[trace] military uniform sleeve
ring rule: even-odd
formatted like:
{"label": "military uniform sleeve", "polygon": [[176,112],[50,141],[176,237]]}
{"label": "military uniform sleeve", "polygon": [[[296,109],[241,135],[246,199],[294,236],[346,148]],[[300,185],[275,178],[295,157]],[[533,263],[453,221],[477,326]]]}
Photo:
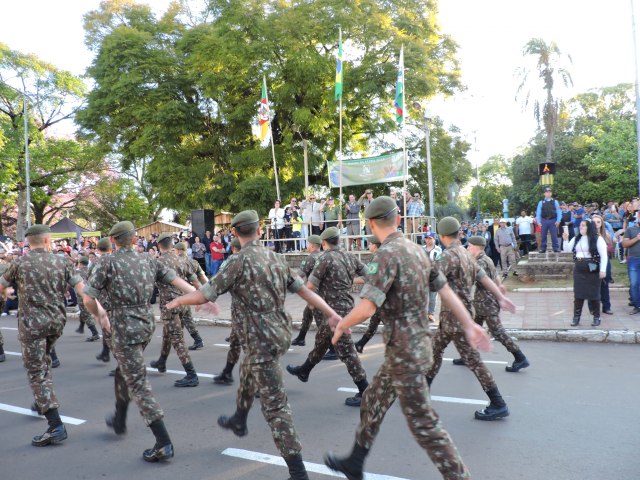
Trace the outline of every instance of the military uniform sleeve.
{"label": "military uniform sleeve", "polygon": [[6,288],[10,287],[11,285],[16,283],[18,269],[17,262],[13,261],[9,266],[2,276],[0,276],[0,283]]}
{"label": "military uniform sleeve", "polygon": [[326,259],[326,254],[315,262],[313,270],[307,280],[317,288],[319,287],[321,282],[326,276],[329,263]]}
{"label": "military uniform sleeve", "polygon": [[355,262],[356,266],[356,272],[358,276],[365,276],[368,272],[368,266],[354,256],[352,257]]}
{"label": "military uniform sleeve", "polygon": [[[296,272],[286,265],[288,269],[287,288],[290,293],[296,293],[304,286],[304,282]],[[286,261],[283,262],[286,264]]]}
{"label": "military uniform sleeve", "polygon": [[159,261],[155,259],[151,259],[155,265],[156,275],[156,282],[169,284],[177,277],[176,271],[171,268],[164,263]]}
{"label": "military uniform sleeve", "polygon": [[446,277],[436,268],[431,268],[429,278],[429,287],[430,291],[436,292],[442,289],[447,283]]}
{"label": "military uniform sleeve", "polygon": [[238,282],[242,274],[242,259],[237,255],[233,255],[227,260],[225,268],[218,271],[217,275],[210,279],[208,283],[201,287],[199,291],[203,294],[206,299],[212,302],[216,301],[218,296],[226,292],[234,285]]}
{"label": "military uniform sleeve", "polygon": [[386,298],[386,294],[395,280],[397,273],[397,264],[394,260],[392,255],[388,253],[384,255],[376,254],[368,266],[367,278],[359,297],[369,300],[379,307],[383,304]]}
{"label": "military uniform sleeve", "polygon": [[95,268],[92,268],[90,272],[86,283],[82,293],[94,299],[98,298],[100,291],[105,289],[107,285],[108,275],[108,262],[102,261],[95,265]]}

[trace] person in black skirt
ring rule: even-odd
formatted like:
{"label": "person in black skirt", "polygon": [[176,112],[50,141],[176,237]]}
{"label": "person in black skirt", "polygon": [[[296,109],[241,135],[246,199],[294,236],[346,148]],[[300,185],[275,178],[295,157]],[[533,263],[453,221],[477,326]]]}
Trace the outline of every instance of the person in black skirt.
{"label": "person in black skirt", "polygon": [[572,252],[575,264],[573,273],[574,283],[574,314],[571,326],[579,326],[581,314],[585,300],[587,300],[590,312],[593,316],[592,326],[600,326],[600,307],[601,301],[600,286],[601,280],[606,277],[608,259],[606,243],[604,239],[598,235],[594,224],[589,220],[582,220],[579,226],[579,231],[573,239],[569,240],[568,228],[563,233],[563,251]]}

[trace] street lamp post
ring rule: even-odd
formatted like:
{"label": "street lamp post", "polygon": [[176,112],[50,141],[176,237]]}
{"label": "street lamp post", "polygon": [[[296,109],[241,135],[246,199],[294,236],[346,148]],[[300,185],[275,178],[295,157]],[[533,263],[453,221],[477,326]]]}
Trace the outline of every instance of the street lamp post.
{"label": "street lamp post", "polygon": [[429,124],[430,116],[427,108],[422,106],[419,102],[414,102],[413,107],[417,110],[423,113],[425,132],[425,145],[427,166],[428,182],[429,213],[429,217],[435,218],[434,192],[431,161],[430,144],[430,133]]}

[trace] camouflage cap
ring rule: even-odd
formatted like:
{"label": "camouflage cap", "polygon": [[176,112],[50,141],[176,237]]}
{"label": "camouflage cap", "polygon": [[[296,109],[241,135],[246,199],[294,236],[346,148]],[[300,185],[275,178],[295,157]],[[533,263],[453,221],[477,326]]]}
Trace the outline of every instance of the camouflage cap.
{"label": "camouflage cap", "polygon": [[174,247],[176,250],[180,250],[185,251],[187,250],[186,246],[184,242],[178,242],[178,243],[174,245]]}
{"label": "camouflage cap", "polygon": [[119,222],[113,226],[109,233],[109,236],[118,237],[124,234],[129,233],[135,231],[135,228],[132,222],[128,221]]}
{"label": "camouflage cap", "polygon": [[237,250],[240,250],[241,248],[241,244],[239,239],[237,238],[233,238],[233,239],[231,242],[231,247]]}
{"label": "camouflage cap", "polygon": [[166,233],[161,233],[157,240],[157,242],[161,242],[166,239],[169,238],[169,239],[173,238],[173,234],[164,232]]}
{"label": "camouflage cap", "polygon": [[107,237],[103,237],[105,238],[102,238],[98,241],[97,246],[98,250],[103,251],[108,251],[111,247],[111,242],[109,238]]}
{"label": "camouflage cap", "polygon": [[307,237],[307,242],[310,243],[320,246],[321,246],[322,242],[322,240],[319,235],[309,235],[311,236]]}
{"label": "camouflage cap", "polygon": [[395,200],[390,197],[386,196],[381,196],[374,199],[366,208],[364,212],[364,217],[367,219],[372,219],[383,218],[395,211],[397,211],[397,205]]}
{"label": "camouflage cap", "polygon": [[245,210],[236,215],[232,220],[231,227],[240,227],[254,223],[259,222],[259,216],[255,210]]}
{"label": "camouflage cap", "polygon": [[89,258],[83,255],[79,256],[78,255],[77,262],[83,265],[88,265],[89,263]]}
{"label": "camouflage cap", "polygon": [[320,239],[323,241],[334,238],[339,236],[340,233],[337,227],[331,227],[326,229],[325,229],[320,236]]}
{"label": "camouflage cap", "polygon": [[35,224],[30,227],[26,230],[25,236],[38,235],[46,234],[47,233],[51,233],[51,229],[48,225],[36,224]]}
{"label": "camouflage cap", "polygon": [[381,245],[381,243],[379,239],[374,235],[370,235],[372,236],[367,237],[367,242],[376,245]]}
{"label": "camouflage cap", "polygon": [[468,243],[478,246],[485,247],[486,245],[486,241],[485,237],[475,235],[477,236],[472,236],[468,238]]}
{"label": "camouflage cap", "polygon": [[438,234],[443,235],[453,235],[457,233],[460,228],[460,224],[458,220],[454,217],[445,217],[438,222],[437,227]]}

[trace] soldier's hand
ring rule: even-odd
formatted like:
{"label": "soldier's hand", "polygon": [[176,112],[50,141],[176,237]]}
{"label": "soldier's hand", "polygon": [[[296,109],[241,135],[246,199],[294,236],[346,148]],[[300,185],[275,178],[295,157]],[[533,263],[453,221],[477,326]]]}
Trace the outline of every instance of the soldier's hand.
{"label": "soldier's hand", "polygon": [[180,305],[177,300],[178,299],[175,299],[170,302],[166,304],[166,308],[169,309],[174,309],[179,307]]}
{"label": "soldier's hand", "polygon": [[505,310],[511,313],[515,313],[516,311],[516,305],[508,298],[503,296],[499,301],[499,302],[501,309]]}
{"label": "soldier's hand", "polygon": [[204,303],[206,304],[196,306],[196,311],[198,312],[202,310],[206,312],[215,316],[218,316],[220,312],[219,306],[217,303],[211,302]]}
{"label": "soldier's hand", "polygon": [[97,320],[103,332],[110,333],[111,331],[111,327],[110,322],[106,313],[103,309],[102,310],[97,318]]}
{"label": "soldier's hand", "polygon": [[338,314],[334,312],[332,316],[327,317],[327,320],[329,325],[332,330],[335,330],[337,326],[342,319]]}
{"label": "soldier's hand", "polygon": [[334,335],[331,341],[333,345],[337,344],[343,334],[347,333],[351,333],[351,330],[348,328],[344,328],[340,321],[333,330],[334,331]]}
{"label": "soldier's hand", "polygon": [[474,348],[481,351],[488,352],[492,349],[491,339],[482,327],[472,322],[468,326],[464,328],[466,338],[469,344]]}
{"label": "soldier's hand", "polygon": [[506,290],[506,286],[505,288],[504,284],[500,284],[499,287],[500,290],[503,295],[506,295],[507,291]]}

